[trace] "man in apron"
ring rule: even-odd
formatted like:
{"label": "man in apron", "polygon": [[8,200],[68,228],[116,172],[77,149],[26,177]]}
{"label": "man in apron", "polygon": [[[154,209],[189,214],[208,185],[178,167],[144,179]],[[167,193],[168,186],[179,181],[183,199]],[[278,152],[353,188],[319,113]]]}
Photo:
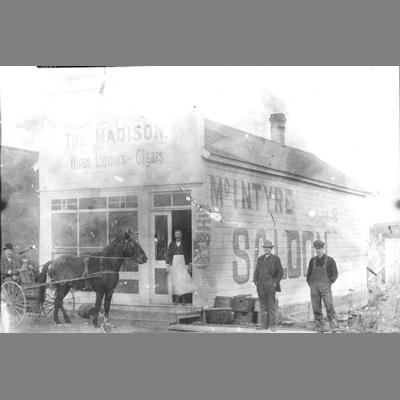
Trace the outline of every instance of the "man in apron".
{"label": "man in apron", "polygon": [[196,291],[196,286],[194,285],[188,269],[190,262],[189,244],[184,241],[182,237],[182,231],[179,229],[175,229],[174,234],[175,240],[170,243],[167,253],[166,261],[167,267],[167,272],[170,276],[173,299],[175,306],[179,303],[186,304],[186,299],[185,295]]}
{"label": "man in apron", "polygon": [[320,240],[316,240],[313,244],[317,255],[310,260],[307,273],[307,282],[310,288],[310,293],[312,306],[317,330],[322,333],[324,332],[324,326],[321,300],[323,300],[332,332],[335,332],[337,325],[335,309],[333,304],[333,300],[331,286],[336,280],[338,276],[338,272],[335,260],[325,254],[325,243]]}

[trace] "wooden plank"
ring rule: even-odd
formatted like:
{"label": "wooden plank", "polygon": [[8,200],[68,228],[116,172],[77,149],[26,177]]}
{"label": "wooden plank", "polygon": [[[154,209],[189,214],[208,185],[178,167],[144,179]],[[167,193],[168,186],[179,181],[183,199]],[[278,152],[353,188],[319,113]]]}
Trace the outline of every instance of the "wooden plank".
{"label": "wooden plank", "polygon": [[258,330],[253,326],[222,325],[204,325],[175,324],[167,327],[169,331],[191,332],[204,333],[265,333],[263,334],[270,333],[316,333],[315,331],[294,329],[279,328],[279,326],[275,332],[268,330]]}

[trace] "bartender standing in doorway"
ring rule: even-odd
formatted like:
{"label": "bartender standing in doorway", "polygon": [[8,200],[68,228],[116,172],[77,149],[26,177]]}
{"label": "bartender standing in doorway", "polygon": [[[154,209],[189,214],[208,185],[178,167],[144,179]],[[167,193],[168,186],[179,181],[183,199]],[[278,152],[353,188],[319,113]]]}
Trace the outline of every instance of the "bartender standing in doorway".
{"label": "bartender standing in doorway", "polygon": [[179,303],[185,304],[185,294],[193,293],[196,289],[194,285],[191,277],[188,271],[188,267],[190,262],[189,255],[189,244],[183,240],[181,229],[176,229],[174,232],[174,236],[175,240],[171,242],[168,249],[166,258],[167,270],[170,276],[172,289],[173,300],[175,305]]}

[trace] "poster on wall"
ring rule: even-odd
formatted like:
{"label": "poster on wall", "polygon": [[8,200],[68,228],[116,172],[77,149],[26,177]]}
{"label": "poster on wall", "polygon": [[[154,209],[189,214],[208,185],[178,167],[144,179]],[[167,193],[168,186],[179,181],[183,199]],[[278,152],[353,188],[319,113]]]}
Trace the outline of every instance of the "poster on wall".
{"label": "poster on wall", "polygon": [[204,205],[195,208],[195,226],[194,249],[194,258],[193,260],[195,265],[205,266],[210,264],[210,252],[211,230],[211,219],[210,214],[207,210],[209,209],[208,205]]}

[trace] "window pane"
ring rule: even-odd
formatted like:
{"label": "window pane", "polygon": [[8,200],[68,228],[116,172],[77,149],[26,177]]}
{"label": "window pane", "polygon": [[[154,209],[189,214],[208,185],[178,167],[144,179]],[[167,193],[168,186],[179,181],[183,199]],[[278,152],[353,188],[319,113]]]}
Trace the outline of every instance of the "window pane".
{"label": "window pane", "polygon": [[61,210],[61,201],[60,199],[56,199],[51,201],[51,209],[54,210]]}
{"label": "window pane", "polygon": [[52,214],[52,247],[72,247],[77,246],[77,215],[73,213],[62,213],[58,214]]}
{"label": "window pane", "polygon": [[155,218],[155,250],[156,260],[166,260],[166,254],[168,243],[168,215],[156,215]]}
{"label": "window pane", "polygon": [[155,282],[155,294],[168,294],[168,280],[167,274],[165,269],[155,269],[154,274],[155,272],[155,278],[154,276]]}
{"label": "window pane", "polygon": [[77,208],[77,199],[67,199],[67,209],[70,210],[76,210]]}
{"label": "window pane", "polygon": [[173,196],[173,204],[174,206],[185,205],[190,205],[191,203],[185,198],[188,196],[190,196],[190,193],[174,193]]}
{"label": "window pane", "polygon": [[118,282],[118,283],[115,289],[115,293],[138,294],[139,292],[139,280],[123,279]]}
{"label": "window pane", "polygon": [[171,206],[171,195],[169,194],[155,194],[154,197],[154,206],[156,207]]}
{"label": "window pane", "polygon": [[111,208],[120,208],[121,199],[118,195],[118,197],[109,197],[108,200],[108,207]]}
{"label": "window pane", "polygon": [[138,231],[138,215],[137,211],[109,211],[109,242],[122,236],[125,230],[129,230],[130,229],[133,233]]}
{"label": "window pane", "polygon": [[138,200],[137,196],[126,196],[126,207],[129,208],[137,208],[138,206]]}
{"label": "window pane", "polygon": [[80,247],[104,247],[107,242],[106,234],[107,236],[107,222],[106,213],[95,213],[81,213],[79,217],[79,227]]}
{"label": "window pane", "polygon": [[79,208],[82,209],[93,209],[106,208],[106,197],[95,197],[91,198],[83,198],[79,199]]}

